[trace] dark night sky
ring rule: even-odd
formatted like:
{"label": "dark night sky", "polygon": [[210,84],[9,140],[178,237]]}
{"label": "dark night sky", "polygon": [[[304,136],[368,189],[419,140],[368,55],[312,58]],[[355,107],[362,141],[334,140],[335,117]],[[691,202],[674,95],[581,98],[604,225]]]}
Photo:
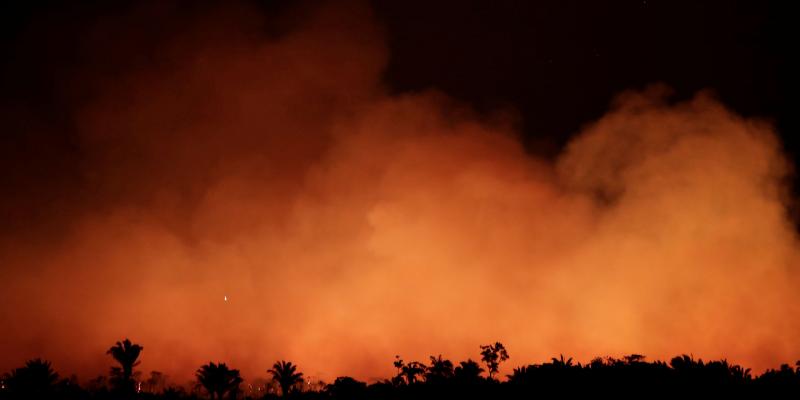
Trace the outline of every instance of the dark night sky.
{"label": "dark night sky", "polygon": [[[524,141],[529,151],[546,157],[553,156],[581,126],[601,116],[617,93],[659,82],[667,84],[676,91],[676,99],[687,98],[702,89],[712,89],[724,104],[743,116],[759,116],[775,122],[789,156],[794,159],[800,150],[800,142],[796,135],[798,118],[789,107],[790,11],[781,2],[631,1],[601,2],[460,1],[374,1],[373,6],[386,29],[391,56],[384,80],[395,93],[435,88],[463,100],[479,110],[514,109],[518,114]],[[93,93],[73,77],[92,74],[110,79],[139,66],[150,67],[152,60],[147,50],[170,32],[169,24],[135,25],[141,30],[132,35],[141,53],[126,56],[113,48],[103,55],[86,51],[82,44],[86,39],[85,27],[124,14],[131,6],[125,2],[11,2],[4,2],[0,11],[2,22],[0,94],[5,131],[2,136],[3,184],[9,193],[36,192],[40,184],[65,184],[80,178],[74,167],[81,156],[74,142],[73,112]],[[170,14],[177,21],[204,8],[203,3],[185,1]],[[290,1],[258,2],[266,15],[283,13]]]}
{"label": "dark night sky", "polygon": [[[681,98],[708,87],[737,112],[774,119],[791,153],[797,153],[800,142],[789,133],[796,131],[797,119],[789,110],[790,11],[782,2],[634,1],[596,2],[554,1],[410,1],[374,1],[374,6],[387,29],[391,53],[390,64],[385,74],[387,83],[397,92],[436,88],[485,110],[510,106],[521,112],[526,138],[535,152],[551,153],[584,123],[601,116],[613,96],[623,90],[637,89],[654,82],[664,82],[674,89]],[[12,2],[2,4],[2,102],[18,110],[57,121],[66,100],[60,96],[57,79],[65,70],[86,67],[87,59],[74,50],[80,39],[80,27],[105,16],[124,12],[125,6],[111,6],[102,2]],[[285,8],[286,2],[263,2],[263,9],[268,13]],[[147,31],[161,28],[141,27]]]}
{"label": "dark night sky", "polygon": [[[392,62],[386,76],[398,90],[411,90],[434,86],[483,108],[506,104],[519,108],[524,118],[525,131],[531,141],[560,144],[583,124],[602,115],[614,93],[656,82],[666,83],[684,98],[703,88],[713,89],[724,102],[741,113],[775,118],[784,134],[796,126],[796,117],[791,117],[787,103],[788,11],[769,3],[650,1],[582,2],[566,1],[436,2],[412,1],[408,2],[379,2],[378,8],[387,21],[392,45]],[[798,144],[791,136],[784,136],[793,151]]]}

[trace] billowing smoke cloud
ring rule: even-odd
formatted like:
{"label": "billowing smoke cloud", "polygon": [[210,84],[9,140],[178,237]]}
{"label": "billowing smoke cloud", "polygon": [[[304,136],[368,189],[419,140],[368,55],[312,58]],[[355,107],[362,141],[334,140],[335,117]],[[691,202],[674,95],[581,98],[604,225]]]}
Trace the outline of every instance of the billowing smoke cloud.
{"label": "billowing smoke cloud", "polygon": [[[75,115],[80,153],[76,183],[40,189],[58,200],[46,204],[60,229],[30,229],[42,236],[5,235],[0,250],[1,369],[6,370],[33,356],[49,357],[62,372],[77,371],[85,378],[105,371],[111,360],[103,353],[115,341],[127,336],[144,345],[142,370],[164,370],[181,384],[203,362],[221,360],[241,369],[247,378],[262,376],[273,361],[283,357],[298,363],[307,375],[331,378],[344,373],[366,379],[391,375],[394,354],[413,360],[440,353],[454,359],[476,358],[478,345],[501,339],[511,351],[511,364],[538,362],[561,352],[585,361],[593,356],[640,353],[660,359],[684,352],[707,358],[724,358],[760,369],[800,357],[798,243],[785,210],[788,166],[771,126],[735,115],[706,93],[675,105],[661,87],[620,95],[606,116],[585,128],[554,161],[533,158],[523,150],[508,119],[478,115],[438,93],[387,95],[379,75],[388,57],[380,28],[365,7],[320,7],[285,20],[262,22],[245,10],[214,12],[215,19],[195,18],[168,32],[155,48],[142,48],[122,34],[131,21],[116,21],[96,26],[86,45],[103,54],[138,54],[123,75],[78,77],[93,96]],[[278,33],[262,34],[262,24],[279,26]]]}

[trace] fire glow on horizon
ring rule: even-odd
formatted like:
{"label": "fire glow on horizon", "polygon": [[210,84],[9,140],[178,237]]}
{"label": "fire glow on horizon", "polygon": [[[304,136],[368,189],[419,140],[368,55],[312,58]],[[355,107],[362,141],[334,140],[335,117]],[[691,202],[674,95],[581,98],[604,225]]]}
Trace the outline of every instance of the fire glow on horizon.
{"label": "fire glow on horizon", "polygon": [[[85,173],[80,187],[50,189],[64,215],[34,240],[4,236],[0,246],[1,278],[0,323],[9,328],[0,344],[4,371],[31,357],[47,357],[59,371],[74,371],[87,378],[107,370],[106,348],[126,336],[145,346],[141,368],[187,378],[207,360],[222,360],[252,376],[260,376],[276,358],[292,360],[311,376],[350,375],[365,379],[391,375],[394,354],[417,360],[438,353],[457,360],[476,357],[478,345],[501,339],[513,355],[508,365],[521,365],[564,353],[585,361],[594,356],[637,353],[664,359],[683,352],[706,358],[725,358],[757,369],[800,358],[798,242],[786,213],[788,164],[770,125],[737,116],[707,94],[673,105],[662,86],[620,95],[607,114],[576,136],[555,160],[538,159],[525,152],[507,115],[481,116],[436,92],[389,96],[379,79],[388,56],[380,30],[367,9],[323,7],[310,12],[306,22],[280,38],[256,38],[233,26],[259,26],[250,13],[228,10],[236,24],[209,25],[202,17],[184,24],[158,48],[159,67],[134,69],[113,81],[82,77],[86,85],[98,87],[93,101],[76,116]],[[103,38],[124,35],[126,21],[97,28],[115,34],[92,36],[98,52],[112,45]]]}

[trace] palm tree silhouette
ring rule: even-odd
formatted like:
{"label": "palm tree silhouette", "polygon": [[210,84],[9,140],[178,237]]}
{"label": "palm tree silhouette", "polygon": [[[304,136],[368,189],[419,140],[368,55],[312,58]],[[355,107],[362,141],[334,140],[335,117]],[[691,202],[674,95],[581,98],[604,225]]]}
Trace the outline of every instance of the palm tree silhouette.
{"label": "palm tree silhouette", "polygon": [[132,378],[133,374],[133,368],[141,363],[137,360],[144,347],[133,343],[127,338],[123,342],[119,341],[107,351],[121,367],[112,367],[111,370],[112,379],[119,390],[133,393],[135,385]]}
{"label": "palm tree silhouette", "polygon": [[554,358],[556,357],[551,358],[552,364],[554,367],[569,368],[573,366],[573,360],[571,357],[565,360],[564,354],[560,354],[560,358]]}
{"label": "palm tree silhouette", "polygon": [[4,379],[8,391],[13,395],[23,398],[35,398],[52,392],[55,384],[58,379],[58,374],[54,372],[50,362],[39,358],[27,361],[24,367],[14,369],[10,373],[5,375]]}
{"label": "palm tree silhouette", "polygon": [[196,376],[199,383],[207,390],[210,395],[211,399],[222,399],[226,392],[233,394],[237,392],[239,385],[242,381],[239,370],[233,369],[229,369],[225,363],[217,363],[209,362],[196,371]]}
{"label": "palm tree silhouette", "polygon": [[279,384],[281,388],[282,396],[285,397],[289,395],[296,384],[302,382],[303,378],[303,374],[295,371],[297,370],[297,366],[287,361],[282,360],[275,363],[272,369],[266,371],[273,375],[273,380]]}
{"label": "palm tree silhouette", "polygon": [[407,384],[413,384],[417,382],[417,376],[423,375],[427,368],[423,363],[416,361],[412,361],[405,365],[402,369],[402,374],[405,378]]}
{"label": "palm tree silhouette", "polygon": [[730,373],[733,379],[738,382],[746,382],[752,380],[751,372],[751,368],[744,368],[738,365],[734,365],[730,367]]}
{"label": "palm tree silhouette", "polygon": [[453,363],[449,360],[445,359],[444,360],[440,354],[438,357],[430,356],[430,360],[431,362],[425,374],[425,378],[427,382],[441,382],[453,377],[454,373],[454,368]]}
{"label": "palm tree silhouette", "polygon": [[527,378],[527,374],[534,372],[534,367],[524,365],[519,367],[513,368],[512,374],[506,375],[508,379],[508,382],[513,384],[520,383],[524,383]]}

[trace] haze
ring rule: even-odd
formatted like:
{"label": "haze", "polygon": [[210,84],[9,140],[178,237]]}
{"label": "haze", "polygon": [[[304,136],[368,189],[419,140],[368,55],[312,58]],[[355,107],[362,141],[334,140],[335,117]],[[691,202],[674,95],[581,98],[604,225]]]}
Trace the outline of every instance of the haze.
{"label": "haze", "polygon": [[[275,359],[293,360],[307,375],[329,379],[345,374],[368,380],[392,375],[394,354],[412,360],[440,353],[454,360],[478,357],[478,345],[502,340],[512,357],[504,368],[544,360],[559,352],[585,362],[595,356],[639,353],[658,360],[686,352],[702,358],[725,358],[758,370],[800,358],[798,242],[787,212],[790,166],[769,123],[736,116],[709,93],[675,102],[662,84],[621,93],[603,117],[583,129],[555,159],[536,158],[519,143],[514,109],[480,114],[438,92],[390,95],[380,76],[389,57],[381,27],[365,4],[307,6],[277,20],[264,20],[245,7],[207,10],[160,31],[156,45],[131,33],[142,23],[169,13],[168,7],[143,7],[130,17],[107,20],[87,28],[83,50],[101,57],[131,57],[130,67],[112,76],[86,71],[67,72],[86,104],[73,116],[81,159],[70,161],[80,173],[77,179],[56,181],[2,199],[9,220],[0,237],[1,371],[38,356],[52,360],[57,370],[87,379],[106,372],[111,361],[104,351],[125,336],[143,345],[141,371],[162,370],[178,382],[187,381],[202,363],[220,360],[240,369],[246,378],[262,376]],[[32,203],[43,218],[28,219],[24,210]]]}

